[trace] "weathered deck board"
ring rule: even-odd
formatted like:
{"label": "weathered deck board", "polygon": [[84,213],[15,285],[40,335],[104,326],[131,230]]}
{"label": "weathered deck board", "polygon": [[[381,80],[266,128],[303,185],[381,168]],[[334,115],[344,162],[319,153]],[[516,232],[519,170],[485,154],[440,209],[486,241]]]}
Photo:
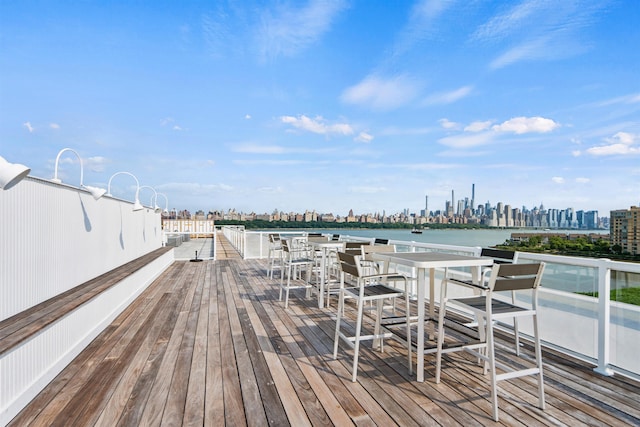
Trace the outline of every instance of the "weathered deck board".
{"label": "weathered deck board", "polygon": [[[303,291],[293,291],[288,310],[278,299],[277,281],[265,278],[265,261],[232,259],[194,263],[176,262],[168,269],[13,420],[11,425],[151,425],[362,425],[492,425],[488,381],[467,354],[458,353],[445,356],[441,384],[435,384],[433,358],[427,358],[425,383],[417,383],[407,372],[404,343],[387,339],[384,354],[363,345],[357,383],[350,382],[351,351],[341,346],[337,360],[332,359],[335,303],[331,309],[319,310],[315,298],[305,299]],[[500,383],[500,425],[544,426],[557,425],[640,425],[640,389],[635,381],[619,377],[599,377],[590,367],[549,350],[544,351],[547,410],[538,410],[535,378],[521,378]],[[524,354],[531,354],[530,345],[524,345]],[[347,317],[352,316],[353,308],[347,307]]]}

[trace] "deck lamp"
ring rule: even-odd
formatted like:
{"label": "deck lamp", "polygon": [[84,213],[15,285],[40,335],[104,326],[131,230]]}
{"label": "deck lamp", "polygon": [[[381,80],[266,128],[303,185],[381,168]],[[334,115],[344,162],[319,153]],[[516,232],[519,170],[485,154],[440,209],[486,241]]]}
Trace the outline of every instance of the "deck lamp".
{"label": "deck lamp", "polygon": [[0,156],[0,187],[4,190],[8,190],[14,186],[30,173],[31,169],[21,164],[10,163]]}
{"label": "deck lamp", "polygon": [[83,184],[83,164],[82,159],[76,151],[70,148],[63,148],[58,154],[55,162],[54,177],[51,181],[59,184],[63,182],[58,176],[58,167],[60,158],[63,153],[67,151],[74,153],[78,158],[80,165],[80,187],[90,192],[94,199],[97,200],[101,198],[105,194],[106,190],[97,187],[89,186]]}
{"label": "deck lamp", "polygon": [[159,213],[161,212],[161,208],[157,205],[157,198],[158,194],[154,188],[146,185],[144,185],[140,187],[140,189],[147,188],[148,188],[153,191],[154,194],[151,199],[151,203],[154,207],[154,211],[155,213]]}
{"label": "deck lamp", "polygon": [[111,182],[114,177],[118,175],[123,174],[131,176],[135,180],[136,184],[135,200],[134,202],[133,211],[138,211],[143,209],[143,207],[139,200],[139,193],[140,187],[138,179],[134,175],[130,173],[125,171],[120,171],[122,172],[117,172],[110,177],[108,184],[107,196],[112,197],[110,190]]}
{"label": "deck lamp", "polygon": [[164,214],[167,215],[169,214],[168,207],[168,199],[166,195],[162,193],[157,193],[158,196],[163,196],[165,200],[165,209],[163,211]]}

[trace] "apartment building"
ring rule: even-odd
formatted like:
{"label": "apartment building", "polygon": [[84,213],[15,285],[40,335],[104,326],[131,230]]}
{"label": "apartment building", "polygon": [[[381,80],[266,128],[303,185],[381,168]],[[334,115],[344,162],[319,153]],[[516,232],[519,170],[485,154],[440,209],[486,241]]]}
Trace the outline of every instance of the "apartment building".
{"label": "apartment building", "polygon": [[640,254],[640,207],[636,206],[632,206],[627,210],[615,210],[610,212],[610,237],[612,245],[620,245],[623,252],[627,252],[634,255]]}

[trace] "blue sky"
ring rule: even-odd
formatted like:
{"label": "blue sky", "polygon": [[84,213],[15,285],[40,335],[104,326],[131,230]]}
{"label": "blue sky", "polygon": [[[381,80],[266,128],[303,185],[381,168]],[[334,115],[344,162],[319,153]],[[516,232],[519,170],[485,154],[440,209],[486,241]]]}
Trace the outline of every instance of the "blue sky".
{"label": "blue sky", "polygon": [[[0,0],[0,156],[30,166],[34,177],[53,178],[56,153],[69,146],[84,159],[84,184],[106,187],[114,173],[125,170],[167,196],[170,209],[235,209],[247,212],[300,211],[307,209],[333,214],[420,211],[428,194],[430,210],[442,209],[454,189],[456,199],[469,197],[475,183],[476,204],[503,202],[515,206],[599,210],[601,215],[640,204],[640,2],[634,0],[416,1],[240,1],[180,2],[158,1],[114,2]],[[79,185],[77,157],[65,152],[58,170],[65,184]],[[112,194],[132,201],[134,181],[122,174],[112,181]],[[140,200],[149,205],[153,192],[143,188]]]}

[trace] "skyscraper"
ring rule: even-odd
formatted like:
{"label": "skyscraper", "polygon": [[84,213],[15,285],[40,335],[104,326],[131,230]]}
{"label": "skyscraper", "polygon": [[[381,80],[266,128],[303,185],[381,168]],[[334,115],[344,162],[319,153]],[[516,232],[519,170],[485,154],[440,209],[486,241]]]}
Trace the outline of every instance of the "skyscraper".
{"label": "skyscraper", "polygon": [[474,212],[475,208],[475,184],[472,184],[472,188],[471,203],[470,207],[472,212]]}

